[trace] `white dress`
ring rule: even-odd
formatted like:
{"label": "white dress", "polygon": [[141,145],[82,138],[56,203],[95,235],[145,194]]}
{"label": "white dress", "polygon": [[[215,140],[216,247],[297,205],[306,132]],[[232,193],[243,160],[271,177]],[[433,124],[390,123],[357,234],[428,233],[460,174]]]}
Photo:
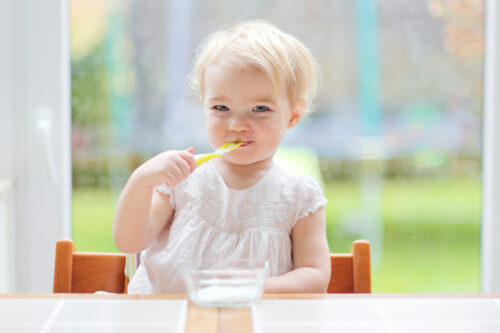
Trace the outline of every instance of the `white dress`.
{"label": "white dress", "polygon": [[170,202],[175,211],[170,231],[164,230],[153,244],[141,253],[140,264],[127,288],[129,294],[185,293],[180,268],[182,261],[196,259],[257,259],[269,261],[269,276],[281,275],[292,270],[293,266],[292,260],[291,233],[297,221],[325,206],[327,202],[318,183],[312,177],[290,174],[276,164],[255,185],[243,190],[236,190],[228,188],[213,162],[201,164],[189,177],[174,188],[162,186],[157,189],[161,192],[170,195]]}

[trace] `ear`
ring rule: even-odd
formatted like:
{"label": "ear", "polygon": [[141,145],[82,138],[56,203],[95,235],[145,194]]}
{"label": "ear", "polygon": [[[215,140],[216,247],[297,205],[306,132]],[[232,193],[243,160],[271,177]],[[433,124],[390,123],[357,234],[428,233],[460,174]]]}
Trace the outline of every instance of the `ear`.
{"label": "ear", "polygon": [[296,106],[292,108],[291,113],[291,114],[287,127],[289,129],[293,128],[300,120],[304,112],[306,104],[303,100],[302,102],[299,102]]}

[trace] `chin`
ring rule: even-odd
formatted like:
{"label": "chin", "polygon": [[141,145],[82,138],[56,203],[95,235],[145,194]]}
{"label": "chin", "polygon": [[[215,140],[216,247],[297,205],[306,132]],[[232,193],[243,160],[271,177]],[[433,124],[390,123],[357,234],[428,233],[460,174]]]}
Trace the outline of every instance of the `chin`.
{"label": "chin", "polygon": [[228,158],[230,159],[225,159],[226,162],[237,165],[243,165],[241,166],[247,165],[255,163],[254,162],[245,158]]}
{"label": "chin", "polygon": [[272,160],[272,158],[248,158],[248,156],[235,157],[233,156],[227,160],[228,162],[236,165],[240,165],[244,166],[245,165],[256,165],[254,164],[264,163],[269,160]]}
{"label": "chin", "polygon": [[226,162],[233,164],[240,165],[244,165],[251,164],[255,163],[254,159],[249,159],[248,156],[242,155],[240,156],[226,156],[222,157],[222,159]]}

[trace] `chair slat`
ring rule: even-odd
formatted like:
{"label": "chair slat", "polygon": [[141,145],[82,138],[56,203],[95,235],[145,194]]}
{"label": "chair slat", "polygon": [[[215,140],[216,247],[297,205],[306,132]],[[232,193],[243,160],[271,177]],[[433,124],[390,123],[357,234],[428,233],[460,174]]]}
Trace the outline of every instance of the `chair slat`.
{"label": "chair slat", "polygon": [[53,293],[67,293],[71,292],[72,270],[73,263],[73,259],[74,245],[72,241],[67,239],[61,239],[56,244],[56,248],[55,265],[54,274]]}
{"label": "chair slat", "polygon": [[352,254],[331,254],[331,277],[327,291],[329,293],[351,293],[354,291],[353,274],[353,258]]}
{"label": "chair slat", "polygon": [[124,293],[125,277],[124,273],[125,263],[125,255],[109,253],[104,254],[96,253],[75,253],[73,257],[72,287],[70,292],[81,293],[92,293],[96,291],[103,291],[115,293]]}
{"label": "chair slat", "polygon": [[370,242],[363,240],[358,240],[353,242],[351,251],[353,255],[353,269],[354,293],[371,293],[371,273]]}
{"label": "chair slat", "polygon": [[105,291],[115,293],[124,293],[125,289],[125,277],[124,273],[126,256],[125,254],[111,253],[97,253],[77,252],[72,240],[66,239],[61,239],[56,244],[56,250],[53,293],[93,293],[97,291]]}

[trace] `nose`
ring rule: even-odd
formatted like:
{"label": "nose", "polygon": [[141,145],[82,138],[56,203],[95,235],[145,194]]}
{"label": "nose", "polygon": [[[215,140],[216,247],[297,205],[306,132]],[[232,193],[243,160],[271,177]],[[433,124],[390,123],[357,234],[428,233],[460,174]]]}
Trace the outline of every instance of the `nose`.
{"label": "nose", "polygon": [[229,126],[229,130],[237,132],[241,132],[250,130],[250,125],[245,116],[234,116],[230,121]]}

